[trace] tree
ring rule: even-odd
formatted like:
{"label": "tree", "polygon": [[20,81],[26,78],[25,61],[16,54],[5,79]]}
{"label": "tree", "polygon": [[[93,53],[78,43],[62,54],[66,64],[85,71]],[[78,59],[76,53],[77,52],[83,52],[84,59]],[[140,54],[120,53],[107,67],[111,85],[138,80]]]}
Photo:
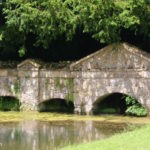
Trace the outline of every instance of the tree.
{"label": "tree", "polygon": [[[55,39],[62,35],[66,36],[66,39],[70,39],[75,32],[76,28],[76,18],[72,11],[65,6],[65,3],[60,0],[41,0],[37,1],[33,0],[34,1],[26,0],[27,1],[21,0],[7,0],[3,11],[5,15],[6,21],[6,26],[7,26],[5,30],[7,33],[7,30],[13,30],[13,32],[17,34],[22,35],[21,40],[22,38],[22,46],[20,47],[24,47],[24,41],[26,40],[26,36],[29,32],[30,33],[34,34],[36,37],[36,45],[42,44],[44,48],[48,47],[49,42],[51,42],[51,40]],[[7,39],[8,39],[7,35],[6,38]],[[20,53],[22,50],[21,48]]]}
{"label": "tree", "polygon": [[12,45],[15,49],[19,49],[19,53],[21,56],[25,54],[26,48],[25,41],[28,35],[29,34],[33,34],[35,38],[35,43],[32,43],[37,46],[41,45],[45,48],[48,48],[50,44],[53,40],[57,39],[63,36],[67,40],[71,40],[75,34],[77,29],[79,29],[84,33],[90,34],[94,38],[102,43],[106,43],[119,42],[121,39],[120,32],[124,29],[128,29],[138,34],[144,35],[145,37],[149,37],[150,33],[150,17],[149,0],[85,0],[6,0],[6,2],[3,9],[3,13],[5,16],[6,21],[5,24],[1,30],[0,37],[3,47],[7,47],[7,43],[12,43]]}

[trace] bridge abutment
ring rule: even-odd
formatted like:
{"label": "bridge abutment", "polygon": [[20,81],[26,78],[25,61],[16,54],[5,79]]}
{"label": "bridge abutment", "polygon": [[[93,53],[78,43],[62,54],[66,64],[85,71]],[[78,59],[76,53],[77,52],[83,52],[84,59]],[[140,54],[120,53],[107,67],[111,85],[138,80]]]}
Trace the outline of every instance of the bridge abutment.
{"label": "bridge abutment", "polygon": [[75,114],[84,115],[92,115],[93,113],[93,109],[92,111],[93,107],[92,105],[86,105],[80,104],[82,105],[74,105],[75,109],[74,107],[74,112]]}
{"label": "bridge abutment", "polygon": [[93,110],[92,112],[93,106],[91,105],[85,105],[85,114],[88,115],[93,115]]}
{"label": "bridge abutment", "polygon": [[81,115],[82,112],[81,107],[80,105],[74,105],[74,113],[77,114]]}

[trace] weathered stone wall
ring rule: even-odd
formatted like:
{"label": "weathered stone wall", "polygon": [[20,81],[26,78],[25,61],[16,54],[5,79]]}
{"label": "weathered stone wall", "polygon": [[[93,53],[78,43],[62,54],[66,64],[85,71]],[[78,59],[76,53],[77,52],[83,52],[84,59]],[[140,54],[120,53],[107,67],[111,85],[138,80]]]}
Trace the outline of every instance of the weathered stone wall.
{"label": "weathered stone wall", "polygon": [[150,110],[150,85],[149,87],[150,79],[150,55],[144,52],[137,48],[126,43],[121,44],[117,45],[116,44],[110,45],[70,65],[70,69],[73,71],[78,71],[78,78],[75,74],[74,85],[75,85],[74,90],[74,95],[75,112],[81,112],[92,113],[93,103],[100,97],[110,93],[118,93],[127,94],[136,98],[141,104],[145,106]]}
{"label": "weathered stone wall", "polygon": [[51,99],[64,99],[73,100],[73,95],[74,87],[73,78],[71,74],[71,72],[67,71],[58,71],[44,70],[40,70],[40,102],[42,102]]}
{"label": "weathered stone wall", "polygon": [[73,100],[75,108],[75,112],[79,113],[84,112],[88,114],[92,113],[93,104],[97,101],[99,97],[112,93],[118,93],[127,94],[134,97],[144,106],[150,111],[150,60],[147,55],[139,50],[124,44],[119,46],[114,50],[114,46],[109,46],[72,64],[68,70],[60,69],[62,70],[55,70],[43,68],[42,69],[41,65],[31,61],[32,60],[27,60],[17,66],[19,67],[15,69],[0,69],[0,96],[12,96],[18,98],[22,104],[21,107],[22,110],[37,110],[39,104],[45,101],[52,99],[62,99]]}
{"label": "weathered stone wall", "polygon": [[150,83],[149,72],[143,71],[144,72],[139,72],[127,71],[125,75],[123,72],[102,72],[101,73],[97,72],[92,72],[88,73],[86,72],[82,72],[81,76],[79,78],[75,78],[74,81],[74,97],[75,111],[79,113],[81,112],[85,112],[88,114],[92,113],[93,104],[102,96],[113,93],[120,93],[129,95],[135,97],[142,105],[146,107],[150,110],[150,98],[149,100],[150,94]]}
{"label": "weathered stone wall", "polygon": [[12,70],[10,69],[1,69],[0,72],[0,96],[12,96],[18,98],[17,92],[18,94],[17,87],[16,89],[18,82],[17,73],[17,69]]}
{"label": "weathered stone wall", "polygon": [[118,70],[150,70],[150,59],[149,54],[144,52],[133,46],[123,43],[124,44],[116,45],[110,45],[106,47],[105,47],[99,51],[96,52],[76,62],[71,65],[71,69],[73,70],[84,71],[97,71]]}
{"label": "weathered stone wall", "polygon": [[98,98],[107,94],[112,93],[122,93],[127,94],[136,98],[141,104],[145,106],[150,110],[150,71],[137,71],[133,70],[127,71],[105,71],[97,72],[91,71],[87,72],[71,71],[73,72],[67,71],[61,71],[39,70],[16,70],[4,69],[0,71],[0,96],[12,96],[20,99],[22,104],[21,109],[24,110],[37,110],[38,104],[47,100],[58,98],[62,99],[66,99],[73,100],[74,102],[76,112],[80,113],[82,112],[91,113],[93,105]]}
{"label": "weathered stone wall", "polygon": [[38,108],[39,103],[52,99],[64,99],[73,100],[73,83],[73,79],[71,75],[71,72],[63,71],[58,71],[40,70],[36,68],[19,68],[17,69],[1,69],[0,72],[0,96],[10,96],[15,97],[20,100],[21,104],[21,110],[37,110]]}

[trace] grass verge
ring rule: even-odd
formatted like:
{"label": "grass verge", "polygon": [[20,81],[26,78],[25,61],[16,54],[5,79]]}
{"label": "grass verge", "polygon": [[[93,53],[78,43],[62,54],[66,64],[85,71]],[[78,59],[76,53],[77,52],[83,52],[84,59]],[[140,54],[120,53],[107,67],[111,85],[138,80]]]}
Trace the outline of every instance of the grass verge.
{"label": "grass verge", "polygon": [[76,145],[71,145],[64,148],[61,150],[150,150],[150,140],[149,142],[150,136],[150,125],[146,125],[139,129],[136,129],[133,131],[128,132],[120,134],[115,135],[107,139],[99,141],[96,141],[88,143]]}

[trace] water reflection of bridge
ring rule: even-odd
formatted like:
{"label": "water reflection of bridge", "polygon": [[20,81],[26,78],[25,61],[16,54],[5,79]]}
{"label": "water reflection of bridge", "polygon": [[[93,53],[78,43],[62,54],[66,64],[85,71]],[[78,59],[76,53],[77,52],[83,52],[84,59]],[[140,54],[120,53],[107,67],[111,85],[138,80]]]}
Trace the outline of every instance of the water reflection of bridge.
{"label": "water reflection of bridge", "polygon": [[8,123],[0,124],[0,140],[1,146],[0,144],[0,149],[5,150],[11,149],[12,150],[22,149],[25,150],[52,150],[58,148],[63,147],[67,145],[72,144],[84,142],[87,142],[98,139],[103,139],[117,132],[120,132],[125,126],[126,125],[115,124],[113,127],[113,124],[106,124],[95,122],[90,121],[80,122],[66,122],[68,121],[62,122],[46,122],[28,121],[24,121],[26,122],[16,123]]}

